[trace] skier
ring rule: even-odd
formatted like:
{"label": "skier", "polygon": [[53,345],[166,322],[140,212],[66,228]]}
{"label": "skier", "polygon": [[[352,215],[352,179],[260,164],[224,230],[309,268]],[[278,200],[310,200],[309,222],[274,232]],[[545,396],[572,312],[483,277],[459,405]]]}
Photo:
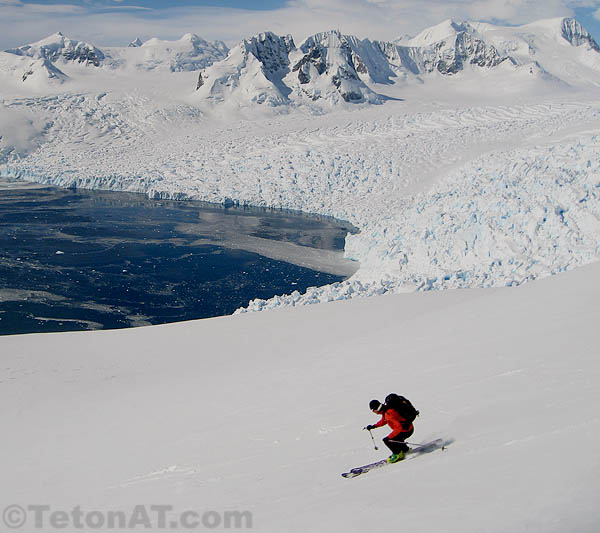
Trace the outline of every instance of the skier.
{"label": "skier", "polygon": [[383,439],[384,444],[391,450],[392,454],[388,459],[388,463],[394,463],[404,459],[406,454],[409,450],[408,446],[404,441],[412,435],[414,431],[413,423],[408,421],[404,418],[394,409],[376,400],[371,400],[368,407],[375,413],[381,415],[381,419],[376,424],[366,426],[364,429],[371,431],[372,429],[383,426],[387,424],[393,431]]}

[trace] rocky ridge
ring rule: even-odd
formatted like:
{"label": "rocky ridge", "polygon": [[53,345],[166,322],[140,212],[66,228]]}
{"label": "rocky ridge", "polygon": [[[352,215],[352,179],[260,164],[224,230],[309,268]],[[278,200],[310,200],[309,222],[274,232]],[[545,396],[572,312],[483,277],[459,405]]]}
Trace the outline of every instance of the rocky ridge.
{"label": "rocky ridge", "polygon": [[[238,93],[238,100],[246,98],[253,102],[275,105],[308,101],[359,103],[382,103],[386,98],[377,92],[373,84],[394,84],[401,80],[416,79],[423,81],[430,75],[454,76],[467,69],[493,69],[503,64],[511,68],[527,65],[529,74],[534,75],[541,73],[545,79],[569,83],[552,74],[540,63],[535,33],[481,23],[457,22],[449,20],[426,30],[412,39],[404,38],[395,42],[376,41],[362,39],[333,30],[309,37],[297,48],[290,36],[280,37],[272,33],[264,33],[243,41],[234,48],[226,59],[213,65],[202,74],[204,81],[200,95],[220,101],[228,100]],[[551,34],[563,39],[574,47],[585,46],[594,56],[600,49],[589,33],[575,19],[552,19],[543,23],[537,37]],[[272,84],[271,90],[277,97],[265,97],[263,90],[265,85]],[[259,64],[253,69],[248,69],[249,56]],[[256,76],[265,77],[259,84]],[[258,95],[254,89],[254,85],[260,87]],[[517,53],[524,49],[525,55]],[[228,91],[220,90],[225,85]]]}

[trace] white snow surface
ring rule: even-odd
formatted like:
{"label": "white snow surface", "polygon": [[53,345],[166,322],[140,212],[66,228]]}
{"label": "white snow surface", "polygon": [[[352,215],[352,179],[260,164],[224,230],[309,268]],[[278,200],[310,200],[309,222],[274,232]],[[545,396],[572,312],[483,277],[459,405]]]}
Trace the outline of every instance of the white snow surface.
{"label": "white snow surface", "polygon": [[[137,47],[103,50],[104,62],[99,66],[58,56],[66,81],[59,84],[31,84],[0,68],[0,76],[13,81],[4,85],[0,101],[0,175],[65,186],[135,191],[158,197],[258,205],[331,215],[352,222],[361,233],[347,237],[346,256],[359,262],[361,268],[346,282],[250,303],[246,310],[258,310],[394,292],[434,289],[515,285],[600,259],[600,116],[598,51],[583,28],[570,19],[556,19],[514,28],[448,21],[418,37],[425,48],[357,39],[334,31],[316,35],[296,48],[291,38],[264,33],[239,43],[221,62],[211,55],[202,86],[196,91],[200,72],[173,67],[173,45],[153,39]],[[152,56],[159,64],[142,69],[131,57],[155,48],[171,52]],[[191,33],[175,43],[184,50],[206,50],[209,44]],[[71,43],[69,49],[88,51],[93,48],[58,35],[40,42]],[[407,56],[420,65],[438,65],[438,70],[413,72],[406,68]],[[362,94],[362,103],[352,103],[336,96],[335,81],[346,94]],[[467,47],[460,70],[453,71],[461,47]],[[5,51],[1,60],[24,61],[24,57]],[[331,96],[312,101],[307,89]],[[369,95],[377,95],[378,105],[371,105]],[[42,50],[39,43],[21,49]],[[301,85],[304,97],[293,96]],[[130,59],[119,63],[119,54]]]}
{"label": "white snow surface", "polygon": [[[597,532],[600,521],[596,499],[600,490],[599,337],[600,265],[596,264],[514,288],[437,291],[388,296],[127,330],[0,337],[0,423],[3,429],[1,502],[22,505],[48,505],[52,511],[117,512],[131,516],[136,505],[171,505],[167,525],[186,512],[250,511],[255,532],[313,532],[408,531],[416,533]],[[451,442],[447,448],[347,480],[340,473],[388,455],[380,439],[388,433],[383,429],[373,431],[381,450],[376,452],[363,426],[376,421],[367,402],[393,391],[407,395],[421,412],[411,442],[440,438]],[[69,518],[63,532],[79,531]],[[31,512],[25,532],[35,531]],[[158,528],[157,515],[151,514],[153,530]]]}

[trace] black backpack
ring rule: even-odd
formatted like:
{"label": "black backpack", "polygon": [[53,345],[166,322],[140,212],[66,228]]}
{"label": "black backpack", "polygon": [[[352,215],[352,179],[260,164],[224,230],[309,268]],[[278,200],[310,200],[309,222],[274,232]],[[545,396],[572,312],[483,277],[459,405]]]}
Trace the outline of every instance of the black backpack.
{"label": "black backpack", "polygon": [[394,409],[400,416],[406,420],[408,424],[412,423],[419,414],[419,410],[416,410],[409,400],[404,397],[394,393],[390,393],[385,399],[385,405],[390,408]]}

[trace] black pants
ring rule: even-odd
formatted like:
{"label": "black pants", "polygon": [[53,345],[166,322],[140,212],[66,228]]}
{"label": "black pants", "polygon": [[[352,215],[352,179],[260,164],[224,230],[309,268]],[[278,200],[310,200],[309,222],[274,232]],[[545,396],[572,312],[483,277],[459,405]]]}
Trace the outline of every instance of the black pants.
{"label": "black pants", "polygon": [[385,445],[390,449],[393,454],[396,454],[400,452],[407,452],[409,449],[409,447],[404,441],[410,437],[414,432],[414,428],[410,430],[397,435],[391,439],[388,436],[382,439]]}

